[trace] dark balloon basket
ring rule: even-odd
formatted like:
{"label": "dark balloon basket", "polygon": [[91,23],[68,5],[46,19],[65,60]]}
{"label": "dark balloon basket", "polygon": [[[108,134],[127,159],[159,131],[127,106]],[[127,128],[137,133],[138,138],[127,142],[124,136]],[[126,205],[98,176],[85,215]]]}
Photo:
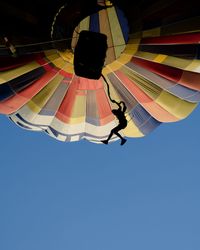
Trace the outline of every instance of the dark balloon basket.
{"label": "dark balloon basket", "polygon": [[74,58],[74,65],[75,75],[91,79],[99,79],[101,76],[102,68],[103,68],[106,55],[107,47],[107,36],[103,34],[95,32],[89,31],[81,31],[80,33],[78,42],[75,49]]}

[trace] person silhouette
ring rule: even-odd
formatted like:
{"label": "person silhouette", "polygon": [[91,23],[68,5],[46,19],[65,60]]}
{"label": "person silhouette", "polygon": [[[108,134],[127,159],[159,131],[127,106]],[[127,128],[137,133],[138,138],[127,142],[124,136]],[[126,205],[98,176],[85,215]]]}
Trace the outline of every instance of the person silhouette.
{"label": "person silhouette", "polygon": [[111,130],[110,134],[106,140],[101,141],[102,143],[107,144],[108,144],[109,141],[114,134],[118,136],[121,140],[121,145],[123,145],[125,144],[127,140],[121,136],[118,132],[123,129],[126,128],[127,124],[127,120],[125,116],[125,113],[127,108],[124,102],[121,101],[120,103],[115,102],[118,106],[120,108],[116,109],[113,109],[112,112],[117,118],[119,121],[119,122],[118,126],[117,126]]}

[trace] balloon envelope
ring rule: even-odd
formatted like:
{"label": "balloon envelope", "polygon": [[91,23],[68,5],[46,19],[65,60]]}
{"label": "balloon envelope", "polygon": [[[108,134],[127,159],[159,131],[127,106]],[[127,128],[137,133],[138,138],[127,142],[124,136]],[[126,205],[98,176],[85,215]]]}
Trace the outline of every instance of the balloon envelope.
{"label": "balloon envelope", "polygon": [[[123,12],[119,6],[113,5],[108,1],[98,1],[97,11],[84,18],[75,26],[70,39],[70,48],[60,50],[51,48],[38,52],[28,51],[28,47],[16,58],[1,55],[0,70],[0,112],[9,116],[11,120],[23,128],[35,131],[44,131],[49,135],[61,141],[75,141],[86,139],[92,142],[99,142],[107,137],[113,127],[118,123],[111,111],[116,108],[115,104],[111,103],[108,97],[106,85],[103,78],[96,80],[84,78],[75,75],[73,63],[74,55],[74,50],[78,41],[79,34],[83,29],[106,34],[108,40],[108,46],[103,73],[110,86],[112,98],[118,101],[125,101],[127,108],[128,127],[122,131],[123,136],[134,137],[141,137],[147,135],[162,123],[179,121],[187,117],[195,108],[200,100],[200,74],[199,48],[200,34],[200,17],[196,14],[194,7],[189,9],[187,5],[181,6],[177,16],[172,12],[174,3],[167,3],[163,6],[157,5],[147,7],[142,10],[131,19],[129,15],[131,11],[125,7]],[[55,31],[58,30],[59,25],[55,23]],[[68,23],[64,21],[62,25],[67,27]],[[113,142],[118,138],[112,137]],[[168,11],[168,15],[162,14]],[[62,11],[58,14],[62,15]]]}

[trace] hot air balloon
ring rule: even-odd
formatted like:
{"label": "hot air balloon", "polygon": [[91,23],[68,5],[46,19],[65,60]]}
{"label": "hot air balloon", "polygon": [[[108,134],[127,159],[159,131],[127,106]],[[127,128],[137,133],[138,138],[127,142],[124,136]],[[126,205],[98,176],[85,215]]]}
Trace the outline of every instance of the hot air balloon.
{"label": "hot air balloon", "polygon": [[[7,48],[1,41],[0,54],[0,113],[6,115],[15,123],[22,128],[35,131],[43,131],[52,137],[61,141],[77,141],[84,139],[92,142],[99,143],[107,138],[112,128],[117,125],[117,121],[111,110],[117,107],[115,103],[124,102],[127,108],[126,115],[128,126],[120,133],[125,137],[142,137],[150,133],[161,124],[179,121],[187,117],[196,107],[200,99],[200,63],[199,59],[200,23],[200,17],[198,13],[198,2],[183,3],[177,0],[167,2],[163,1],[141,1],[137,4],[126,1],[99,1],[91,1],[91,5],[83,6],[80,1],[69,1],[55,10],[50,30],[51,42],[20,45],[7,42]],[[106,48],[100,37],[101,35],[106,37]],[[85,44],[80,42],[83,33],[85,37]],[[91,41],[92,41],[100,42],[96,48]],[[84,71],[77,67],[75,62],[81,67],[82,62]],[[111,141],[117,140],[118,136],[113,136]],[[94,77],[94,71],[98,73],[98,77]],[[101,60],[100,66],[94,66]],[[13,47],[17,56],[12,53]],[[92,39],[91,34],[97,34]],[[85,62],[81,61],[81,54]]]}

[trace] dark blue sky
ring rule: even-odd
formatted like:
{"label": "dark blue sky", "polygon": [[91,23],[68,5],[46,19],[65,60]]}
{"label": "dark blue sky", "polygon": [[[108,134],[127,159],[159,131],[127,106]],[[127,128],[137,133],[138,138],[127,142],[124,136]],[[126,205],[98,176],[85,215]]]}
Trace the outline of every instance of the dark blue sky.
{"label": "dark blue sky", "polygon": [[199,107],[189,118],[181,122],[162,126],[146,138],[140,139],[131,139],[122,147],[117,142],[108,146],[104,145],[97,145],[83,141],[78,143],[64,143],[58,142],[43,134],[24,131],[14,125],[4,116],[0,117],[1,130],[0,135],[1,140],[0,163],[0,250],[123,250],[200,250],[200,165],[199,161],[200,149],[199,143],[200,137]]}

